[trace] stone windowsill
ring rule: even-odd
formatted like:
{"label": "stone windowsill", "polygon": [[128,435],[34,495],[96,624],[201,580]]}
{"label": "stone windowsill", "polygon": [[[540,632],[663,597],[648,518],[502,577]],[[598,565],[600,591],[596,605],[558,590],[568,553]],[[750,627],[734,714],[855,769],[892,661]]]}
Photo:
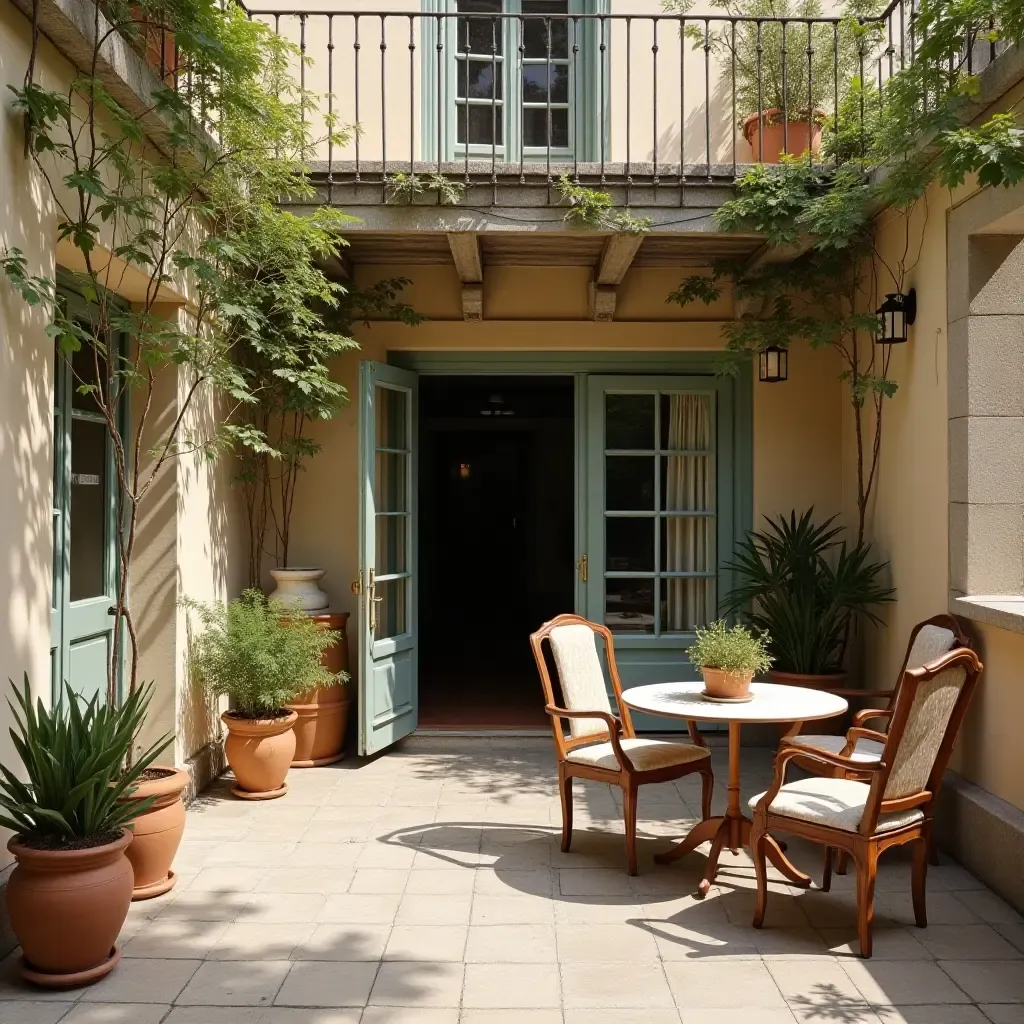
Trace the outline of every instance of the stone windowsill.
{"label": "stone windowsill", "polygon": [[1014,632],[1024,633],[1024,595],[1005,594],[1007,595],[979,595],[954,597],[951,602],[951,611],[968,619],[985,623]]}

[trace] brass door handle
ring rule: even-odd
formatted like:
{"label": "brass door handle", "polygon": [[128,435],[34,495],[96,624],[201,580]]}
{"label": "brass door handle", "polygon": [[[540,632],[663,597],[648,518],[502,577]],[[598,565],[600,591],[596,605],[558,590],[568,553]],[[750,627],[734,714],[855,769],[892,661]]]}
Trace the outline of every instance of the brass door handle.
{"label": "brass door handle", "polygon": [[580,579],[584,583],[588,581],[588,555],[584,553],[577,564],[577,568],[579,573]]}

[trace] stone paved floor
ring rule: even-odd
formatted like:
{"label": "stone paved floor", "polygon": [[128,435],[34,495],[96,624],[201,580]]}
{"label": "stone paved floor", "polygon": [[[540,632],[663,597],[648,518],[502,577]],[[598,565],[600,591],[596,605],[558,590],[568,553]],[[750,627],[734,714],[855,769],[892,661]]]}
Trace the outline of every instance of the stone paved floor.
{"label": "stone paved floor", "polygon": [[[631,880],[624,872],[618,793],[577,782],[577,828],[573,853],[558,850],[559,811],[550,746],[526,740],[502,745],[462,741],[461,745],[388,754],[376,760],[292,773],[289,796],[266,804],[237,801],[220,782],[192,807],[177,867],[181,884],[164,898],[134,905],[121,938],[125,958],[108,978],[90,989],[61,994],[35,993],[17,982],[12,957],[1,966],[0,1024],[584,1024],[880,1024],[1022,1024],[1024,1020],[1024,920],[961,868],[948,862],[930,872],[927,930],[913,928],[906,860],[884,860],[878,884],[875,957],[867,963],[854,955],[852,881],[840,878],[830,894],[774,885],[765,930],[751,929],[753,873],[747,856],[726,856],[718,884],[703,903],[691,898],[704,860],[699,851],[672,867],[654,867],[651,857],[698,815],[697,783],[648,787],[641,795],[641,875]],[[769,751],[746,752],[743,779],[751,794],[768,783]],[[818,875],[818,854],[792,847],[793,860]],[[715,749],[716,774],[725,779],[724,749]]]}

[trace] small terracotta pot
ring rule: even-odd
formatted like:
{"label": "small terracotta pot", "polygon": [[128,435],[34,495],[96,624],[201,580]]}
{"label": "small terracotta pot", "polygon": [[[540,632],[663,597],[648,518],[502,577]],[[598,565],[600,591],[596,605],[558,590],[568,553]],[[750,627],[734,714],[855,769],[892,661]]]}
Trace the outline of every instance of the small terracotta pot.
{"label": "small terracotta pot", "polygon": [[777,108],[766,109],[760,116],[754,113],[745,118],[741,127],[742,134],[751,147],[754,161],[766,164],[778,164],[784,152],[798,157],[810,150],[814,155],[820,151],[823,124],[826,114],[817,110],[812,118],[789,119],[788,126],[783,118],[783,111]]}
{"label": "small terracotta pot", "polygon": [[152,796],[154,801],[149,810],[134,819],[132,824],[133,838],[126,853],[134,872],[133,900],[143,900],[166,893],[175,885],[176,877],[171,867],[184,832],[186,818],[182,795],[189,782],[189,776],[185,771],[168,766],[154,766],[153,770],[164,773],[164,777],[141,782],[131,797],[125,798],[127,802],[138,802]]}
{"label": "small terracotta pot", "polygon": [[28,980],[48,988],[66,988],[89,984],[106,975],[121,957],[115,942],[126,918],[132,898],[134,872],[125,854],[133,834],[125,828],[117,841],[87,849],[59,851],[38,850],[22,845],[18,836],[11,839],[7,848],[18,862],[7,884],[6,902],[11,925],[22,948],[21,974]]}
{"label": "small terracotta pot", "polygon": [[749,695],[751,682],[754,674],[753,670],[742,672],[731,672],[722,669],[702,668],[701,672],[704,680],[706,692],[709,696],[730,699],[739,699]]}
{"label": "small terracotta pot", "polygon": [[287,791],[286,777],[294,755],[296,742],[293,727],[298,717],[293,710],[286,715],[267,719],[251,719],[239,717],[230,712],[224,713],[220,718],[229,732],[224,746],[227,760],[235,775],[238,784],[231,790],[235,795],[247,799],[273,799],[284,795]]}
{"label": "small terracotta pot", "polygon": [[[296,738],[296,748],[291,768],[317,767],[337,762],[343,758],[350,700],[348,684],[340,683],[331,686],[314,688],[285,706],[297,713],[298,718],[293,728]],[[324,651],[321,660],[324,667],[335,673],[348,670],[348,653],[346,627],[350,612],[314,614],[309,617],[327,629],[339,632],[341,636],[336,644]]]}

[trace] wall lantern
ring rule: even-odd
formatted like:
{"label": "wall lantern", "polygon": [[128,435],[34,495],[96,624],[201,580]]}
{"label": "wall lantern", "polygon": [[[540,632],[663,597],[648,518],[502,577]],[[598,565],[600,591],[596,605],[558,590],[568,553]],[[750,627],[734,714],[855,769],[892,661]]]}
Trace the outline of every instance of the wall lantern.
{"label": "wall lantern", "polygon": [[770,344],[759,353],[759,381],[768,383],[781,382],[788,380],[788,350]]}
{"label": "wall lantern", "polygon": [[908,329],[916,320],[916,290],[911,288],[908,294],[892,293],[886,295],[885,300],[875,313],[882,318],[882,328],[877,340],[882,345],[905,343],[908,339]]}

